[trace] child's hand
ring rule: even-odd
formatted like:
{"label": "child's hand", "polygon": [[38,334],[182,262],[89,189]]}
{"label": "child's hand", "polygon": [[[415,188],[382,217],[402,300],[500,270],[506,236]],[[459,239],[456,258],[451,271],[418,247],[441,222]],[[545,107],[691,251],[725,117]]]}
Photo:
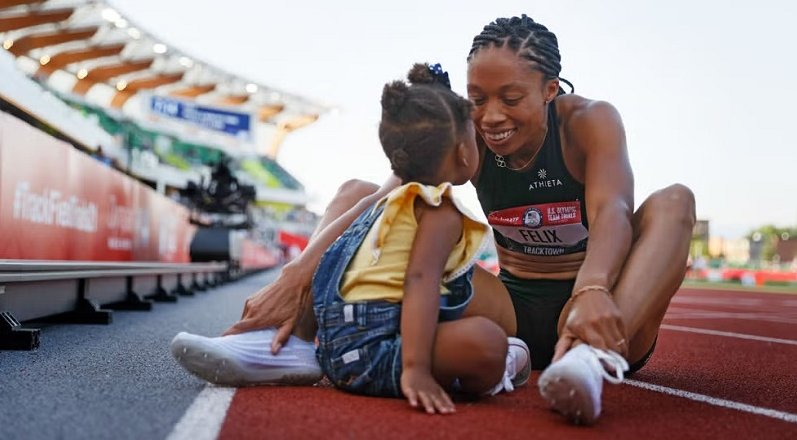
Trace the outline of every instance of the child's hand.
{"label": "child's hand", "polygon": [[423,371],[419,369],[406,369],[402,372],[401,381],[401,385],[402,391],[412,407],[418,408],[420,402],[427,413],[432,414],[436,412],[443,414],[451,413],[455,412],[455,407],[449,396],[431,375],[428,371]]}

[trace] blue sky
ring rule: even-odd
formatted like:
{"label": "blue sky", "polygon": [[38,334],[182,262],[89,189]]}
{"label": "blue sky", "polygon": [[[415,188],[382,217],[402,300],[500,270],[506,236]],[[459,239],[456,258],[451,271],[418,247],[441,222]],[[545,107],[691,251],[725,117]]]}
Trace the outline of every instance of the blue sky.
{"label": "blue sky", "polygon": [[[699,218],[710,220],[712,234],[734,239],[759,224],[797,225],[797,155],[794,138],[797,66],[793,56],[796,39],[797,5],[786,1],[687,1],[647,2],[614,0],[500,1],[303,1],[111,0],[111,4],[147,31],[192,56],[254,80],[336,106],[339,112],[287,137],[278,160],[304,183],[313,200],[309,206],[319,213],[341,183],[350,177],[382,182],[390,170],[378,144],[379,97],[383,83],[402,77],[414,61],[441,62],[450,75],[454,90],[465,93],[466,57],[473,37],[493,18],[526,13],[558,35],[564,76],[575,84],[577,94],[614,103],[623,117],[636,184],[636,205],[656,189],[679,181],[691,187],[697,196]],[[457,191],[474,212],[480,212],[473,189],[469,185]]]}

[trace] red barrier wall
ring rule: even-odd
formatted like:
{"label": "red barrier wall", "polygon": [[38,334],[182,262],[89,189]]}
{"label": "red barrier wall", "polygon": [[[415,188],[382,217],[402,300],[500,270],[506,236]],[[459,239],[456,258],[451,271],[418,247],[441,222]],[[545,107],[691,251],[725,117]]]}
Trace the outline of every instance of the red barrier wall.
{"label": "red barrier wall", "polygon": [[0,113],[0,259],[17,259],[190,262],[189,245],[196,228],[189,223],[189,213],[186,208],[133,179],[97,161],[66,143],[58,140],[5,113]]}
{"label": "red barrier wall", "polygon": [[248,239],[244,239],[241,244],[241,253],[239,265],[242,270],[249,271],[269,268],[275,266],[280,263],[280,256],[277,250],[267,248],[260,244],[254,242]]}

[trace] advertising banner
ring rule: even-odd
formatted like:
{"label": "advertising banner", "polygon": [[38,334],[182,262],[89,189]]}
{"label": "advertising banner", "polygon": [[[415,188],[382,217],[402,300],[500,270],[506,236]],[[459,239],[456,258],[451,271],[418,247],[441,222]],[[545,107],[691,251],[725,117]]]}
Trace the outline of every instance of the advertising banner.
{"label": "advertising banner", "polygon": [[0,259],[38,259],[57,260],[190,262],[189,247],[195,228],[189,221],[189,213],[187,209],[137,181],[25,123],[5,113],[0,113]]}
{"label": "advertising banner", "polygon": [[228,134],[240,138],[251,139],[251,114],[233,111],[202,105],[162,96],[150,96],[149,110],[156,115],[169,117],[197,125],[205,129]]}

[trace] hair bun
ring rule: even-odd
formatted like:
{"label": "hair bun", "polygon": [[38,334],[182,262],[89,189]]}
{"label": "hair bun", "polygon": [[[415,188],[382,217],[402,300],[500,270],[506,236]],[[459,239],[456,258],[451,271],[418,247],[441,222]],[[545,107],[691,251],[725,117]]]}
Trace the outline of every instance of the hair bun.
{"label": "hair bun", "polygon": [[398,113],[404,105],[407,99],[408,88],[407,84],[401,81],[393,81],[393,82],[386,84],[383,89],[381,100],[381,104],[384,111],[394,115]]}
{"label": "hair bun", "polygon": [[441,65],[438,63],[431,65],[427,64],[415,63],[408,74],[408,79],[411,84],[426,84],[430,85],[435,84],[439,84],[451,89],[448,73],[443,70]]}
{"label": "hair bun", "polygon": [[430,69],[428,64],[420,63],[415,63],[412,67],[408,73],[407,77],[411,84],[415,85],[424,84],[433,84],[435,80]]}

